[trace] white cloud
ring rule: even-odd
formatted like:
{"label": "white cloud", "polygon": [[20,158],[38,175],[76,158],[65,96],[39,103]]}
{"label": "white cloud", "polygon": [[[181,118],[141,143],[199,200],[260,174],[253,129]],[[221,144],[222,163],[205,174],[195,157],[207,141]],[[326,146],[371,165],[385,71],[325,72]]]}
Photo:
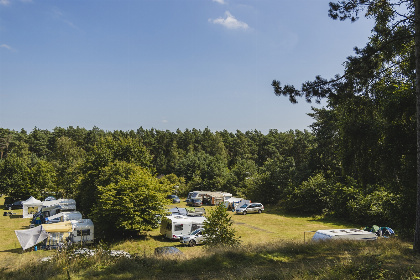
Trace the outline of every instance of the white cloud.
{"label": "white cloud", "polygon": [[213,19],[209,19],[209,21],[215,24],[219,24],[229,29],[247,29],[250,27],[244,22],[242,22],[238,20],[228,11],[226,11],[225,14],[225,18],[220,18],[222,17],[212,20]]}
{"label": "white cloud", "polygon": [[0,0],[0,5],[6,6],[10,5],[10,1],[8,0]]}
{"label": "white cloud", "polygon": [[213,0],[211,1],[216,2],[220,4],[226,4],[224,0]]}
{"label": "white cloud", "polygon": [[17,51],[16,50],[10,46],[6,44],[2,44],[1,43],[0,48],[3,48],[13,52]]}
{"label": "white cloud", "polygon": [[[0,5],[5,6],[9,6],[11,3],[11,1],[9,0],[0,0]],[[24,3],[28,3],[32,2],[32,0],[19,0]]]}
{"label": "white cloud", "polygon": [[52,11],[52,16],[56,19],[61,21],[71,27],[77,29],[77,27],[74,23],[69,20],[66,19],[61,11],[57,8],[53,8]]}

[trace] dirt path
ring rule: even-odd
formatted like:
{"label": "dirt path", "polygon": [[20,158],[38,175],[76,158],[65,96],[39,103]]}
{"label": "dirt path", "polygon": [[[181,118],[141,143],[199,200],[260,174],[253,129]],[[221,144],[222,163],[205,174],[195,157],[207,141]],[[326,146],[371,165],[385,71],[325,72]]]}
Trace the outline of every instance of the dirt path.
{"label": "dirt path", "polygon": [[275,233],[264,229],[253,226],[242,222],[237,222],[233,221],[233,224],[243,225],[250,228],[261,231],[269,233]]}

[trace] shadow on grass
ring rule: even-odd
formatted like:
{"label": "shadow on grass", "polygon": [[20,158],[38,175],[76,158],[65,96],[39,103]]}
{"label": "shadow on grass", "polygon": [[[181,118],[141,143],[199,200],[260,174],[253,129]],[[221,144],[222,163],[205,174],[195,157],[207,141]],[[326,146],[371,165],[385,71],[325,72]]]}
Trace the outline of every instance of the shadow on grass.
{"label": "shadow on grass", "polygon": [[268,214],[272,214],[282,216],[288,218],[296,218],[307,219],[308,221],[315,222],[320,222],[328,224],[338,224],[343,225],[350,228],[357,228],[361,225],[357,225],[338,218],[326,215],[312,215],[306,214],[308,215],[289,212],[285,210],[275,206],[269,206],[266,208],[270,208],[265,212]]}
{"label": "shadow on grass", "polygon": [[215,248],[210,251],[206,251],[200,257],[188,258],[180,257],[162,258],[137,256],[130,258],[113,258],[105,256],[96,256],[84,258],[75,258],[70,262],[65,262],[61,257],[40,266],[36,264],[29,264],[19,271],[5,272],[3,279],[66,279],[66,271],[68,278],[73,275],[81,279],[185,279],[236,279],[240,278],[251,279],[385,279],[412,279],[419,275],[420,269],[420,259],[407,253],[406,246],[397,240],[383,240],[383,242],[361,242],[343,241],[321,242],[310,244],[285,243],[281,244],[268,244],[261,246],[247,246],[235,248]]}
{"label": "shadow on grass", "polygon": [[13,249],[6,250],[0,251],[0,252],[4,253],[9,252],[7,253],[21,254],[23,253],[23,249],[21,248],[15,248]]}
{"label": "shadow on grass", "polygon": [[19,218],[23,218],[23,215],[12,214],[11,216],[9,213],[9,218],[12,219]]}

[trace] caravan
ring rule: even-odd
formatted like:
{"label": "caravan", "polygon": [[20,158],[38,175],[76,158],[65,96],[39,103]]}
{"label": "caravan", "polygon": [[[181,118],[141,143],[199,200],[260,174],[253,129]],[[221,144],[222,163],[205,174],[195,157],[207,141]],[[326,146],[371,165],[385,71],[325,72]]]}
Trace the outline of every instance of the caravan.
{"label": "caravan", "polygon": [[181,236],[186,235],[199,228],[204,227],[204,222],[206,219],[206,217],[194,217],[182,216],[178,215],[176,216],[165,216],[162,220],[161,224],[160,233],[166,237],[173,240],[178,240]]}
{"label": "caravan", "polygon": [[78,211],[73,211],[71,212],[61,212],[55,215],[48,217],[45,218],[45,222],[48,223],[53,223],[69,221],[74,220],[82,220],[82,214]]}
{"label": "caravan", "polygon": [[65,244],[75,243],[79,243],[88,244],[94,242],[94,226],[93,222],[89,219],[83,219],[78,221],[69,221],[50,224],[44,224],[40,226],[42,230],[48,233],[48,237],[45,243],[45,248],[57,248]]}
{"label": "caravan", "polygon": [[187,205],[196,206],[197,206],[197,200],[200,200],[202,205],[217,205],[226,201],[232,198],[232,194],[226,192],[216,191],[193,191],[188,194],[187,203]]}
{"label": "caravan", "polygon": [[71,212],[76,210],[76,201],[72,199],[57,199],[59,200],[44,201],[41,210],[43,216],[45,217],[49,217],[57,214],[61,212]]}

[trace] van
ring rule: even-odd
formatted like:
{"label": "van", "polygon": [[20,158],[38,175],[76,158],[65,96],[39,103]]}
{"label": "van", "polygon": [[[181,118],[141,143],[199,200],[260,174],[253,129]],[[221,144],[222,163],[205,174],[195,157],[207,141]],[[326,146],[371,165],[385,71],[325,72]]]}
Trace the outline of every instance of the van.
{"label": "van", "polygon": [[199,228],[204,227],[204,222],[206,219],[206,217],[192,217],[176,215],[177,216],[167,216],[163,217],[161,222],[160,233],[167,238],[174,240],[179,240],[181,236],[186,235]]}

